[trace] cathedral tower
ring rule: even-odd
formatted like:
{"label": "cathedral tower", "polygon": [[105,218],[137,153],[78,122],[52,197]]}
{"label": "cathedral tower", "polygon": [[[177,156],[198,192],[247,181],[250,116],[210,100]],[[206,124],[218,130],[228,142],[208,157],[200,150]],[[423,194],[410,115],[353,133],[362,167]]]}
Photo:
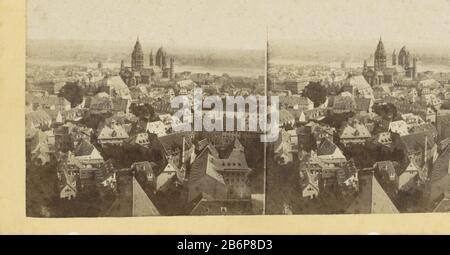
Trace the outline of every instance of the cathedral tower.
{"label": "cathedral tower", "polygon": [[144,63],[144,56],[142,51],[142,47],[139,41],[139,37],[138,37],[132,53],[132,57],[131,62],[132,71],[140,71],[143,69]]}
{"label": "cathedral tower", "polygon": [[409,67],[410,63],[409,56],[409,52],[407,51],[405,46],[403,46],[400,51],[398,57],[398,64],[404,67],[405,68]]}
{"label": "cathedral tower", "polygon": [[157,51],[155,59],[156,65],[162,69],[166,67],[167,65],[166,59],[167,55],[165,51],[161,46]]}
{"label": "cathedral tower", "polygon": [[378,42],[377,48],[375,52],[374,61],[374,67],[375,71],[380,71],[386,68],[386,55],[383,43],[380,36],[379,44]]}

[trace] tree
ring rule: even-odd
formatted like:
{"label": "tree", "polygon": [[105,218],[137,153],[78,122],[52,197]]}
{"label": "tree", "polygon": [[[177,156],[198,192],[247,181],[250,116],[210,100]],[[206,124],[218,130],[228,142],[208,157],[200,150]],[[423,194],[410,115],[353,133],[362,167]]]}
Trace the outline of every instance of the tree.
{"label": "tree", "polygon": [[325,117],[322,121],[324,123],[329,125],[329,126],[333,127],[338,130],[339,129],[343,126],[344,123],[348,121],[348,119],[352,118],[354,116],[354,112],[335,113],[331,111],[327,111],[327,113]]}
{"label": "tree", "polygon": [[376,114],[380,116],[384,119],[389,120],[394,120],[398,119],[396,106],[391,103],[387,103],[387,104],[380,105],[378,104],[374,105],[373,109]]}
{"label": "tree", "polygon": [[133,102],[130,106],[130,112],[141,119],[151,120],[155,119],[155,112],[153,106],[148,103],[146,103],[143,105],[138,105],[134,103]]}
{"label": "tree", "polygon": [[59,93],[59,95],[63,97],[68,100],[71,104],[72,108],[77,106],[81,104],[83,100],[83,89],[79,86],[78,82],[67,82],[61,89]]}
{"label": "tree", "polygon": [[303,95],[310,99],[314,104],[314,107],[317,107],[322,104],[326,101],[327,91],[327,89],[319,82],[309,82],[309,84],[304,88]]}

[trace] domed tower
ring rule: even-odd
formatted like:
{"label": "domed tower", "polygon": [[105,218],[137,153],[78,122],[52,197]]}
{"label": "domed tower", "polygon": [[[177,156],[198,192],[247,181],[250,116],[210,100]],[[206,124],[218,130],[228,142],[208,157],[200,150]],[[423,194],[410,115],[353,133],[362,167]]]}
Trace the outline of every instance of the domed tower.
{"label": "domed tower", "polygon": [[386,55],[383,43],[380,36],[379,44],[378,42],[377,48],[375,52],[374,61],[374,69],[377,71],[384,70],[382,69],[386,68]]}
{"label": "domed tower", "polygon": [[405,67],[409,66],[409,55],[407,51],[405,46],[403,46],[400,51],[398,57],[398,64],[401,66]]}
{"label": "domed tower", "polygon": [[140,45],[139,39],[138,37],[132,53],[131,66],[133,71],[139,71],[143,69],[144,63],[144,57],[141,44]]}
{"label": "domed tower", "polygon": [[162,69],[166,67],[167,65],[166,59],[167,55],[163,47],[160,47],[157,52],[156,55],[155,59],[156,65],[160,67]]}

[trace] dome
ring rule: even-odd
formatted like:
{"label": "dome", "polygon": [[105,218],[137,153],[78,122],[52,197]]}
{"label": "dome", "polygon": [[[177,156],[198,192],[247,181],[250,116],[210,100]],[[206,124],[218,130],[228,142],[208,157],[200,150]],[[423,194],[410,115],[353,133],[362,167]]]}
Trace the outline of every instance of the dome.
{"label": "dome", "polygon": [[157,52],[156,55],[156,57],[161,56],[167,55],[166,54],[166,53],[163,47],[160,47]]}

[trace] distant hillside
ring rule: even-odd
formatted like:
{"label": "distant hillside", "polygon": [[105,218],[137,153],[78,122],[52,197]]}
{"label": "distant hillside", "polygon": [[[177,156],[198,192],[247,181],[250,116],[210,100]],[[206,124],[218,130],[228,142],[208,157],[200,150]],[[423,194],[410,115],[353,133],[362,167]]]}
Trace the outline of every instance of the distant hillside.
{"label": "distant hillside", "polygon": [[[98,62],[96,61],[115,62],[119,63],[122,58],[128,63],[130,60],[130,55],[135,42],[111,41],[60,41],[38,40],[29,40],[27,43],[27,58],[33,58],[63,61]],[[214,49],[206,49],[184,48],[181,46],[164,46],[166,52],[170,55],[175,57],[178,64],[185,65],[222,67],[245,68],[264,68],[264,50]],[[141,42],[145,55],[146,64],[151,50],[155,54],[160,45],[152,43]]]}
{"label": "distant hillside", "polygon": [[[370,55],[374,53],[376,46],[378,42],[359,41],[343,42],[337,43],[333,42],[295,41],[276,41],[269,44],[270,53],[273,58],[290,60],[299,59],[306,61],[340,61],[344,60],[349,61],[358,61],[362,62],[363,59],[367,59]],[[387,40],[383,40],[388,58],[389,60],[394,49],[398,52],[403,45],[406,45],[407,49],[418,57],[422,63],[433,64],[450,65],[450,46],[422,45],[417,45],[398,42],[391,42]]]}

